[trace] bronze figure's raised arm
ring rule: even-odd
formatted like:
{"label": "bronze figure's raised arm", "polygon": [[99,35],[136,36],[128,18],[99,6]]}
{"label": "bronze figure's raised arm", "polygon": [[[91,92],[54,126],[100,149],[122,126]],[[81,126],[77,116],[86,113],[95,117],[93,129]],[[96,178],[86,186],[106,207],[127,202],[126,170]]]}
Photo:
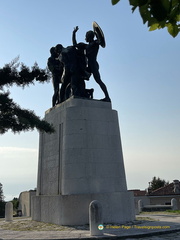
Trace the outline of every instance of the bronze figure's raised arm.
{"label": "bronze figure's raised arm", "polygon": [[[105,40],[104,35],[101,29],[97,23],[95,22],[93,22],[93,27],[94,31],[91,30],[86,33],[85,38],[87,44],[85,44],[85,53],[87,60],[87,71],[92,74],[96,82],[98,83],[105,95],[105,98],[101,100],[103,101],[107,101],[109,102],[111,101],[105,84],[102,82],[101,77],[99,71],[99,65],[97,61],[97,55],[99,50],[99,46],[105,47]],[[77,25],[74,29],[73,34],[72,41],[73,39],[73,45],[77,45],[76,37],[76,33],[79,29]],[[94,39],[96,35],[97,39]]]}
{"label": "bronze figure's raised arm", "polygon": [[[52,104],[53,108],[56,104],[58,104],[64,101],[73,95],[73,96],[83,98],[88,98],[92,99],[93,95],[94,89],[86,89],[85,84],[85,80],[89,80],[90,76],[93,75],[94,79],[99,85],[104,93],[105,98],[101,99],[103,101],[109,102],[111,101],[105,84],[102,82],[99,71],[99,65],[97,61],[97,55],[99,50],[99,46],[105,48],[105,40],[104,35],[101,29],[97,23],[93,21],[93,30],[88,31],[85,36],[86,43],[81,42],[77,44],[76,36],[76,32],[80,29],[77,25],[72,32],[72,41],[73,45],[64,48],[61,44],[57,44],[56,47],[52,47],[50,50],[51,55],[48,59],[48,65],[49,69],[52,73],[54,92],[52,100]],[[59,88],[60,82],[62,84],[60,91]]]}

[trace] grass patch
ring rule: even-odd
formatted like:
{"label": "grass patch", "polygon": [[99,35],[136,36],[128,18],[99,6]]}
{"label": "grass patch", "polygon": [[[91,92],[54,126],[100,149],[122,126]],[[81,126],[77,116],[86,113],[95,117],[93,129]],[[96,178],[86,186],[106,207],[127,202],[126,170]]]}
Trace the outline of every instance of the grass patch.
{"label": "grass patch", "polygon": [[158,215],[156,214],[161,215],[168,215],[175,214],[173,215],[178,214],[180,214],[180,210],[168,210],[164,211],[154,211],[148,212],[150,211],[146,212],[145,211],[140,213],[140,215],[154,215],[152,214]]}
{"label": "grass patch", "polygon": [[180,214],[180,210],[166,210],[166,213],[169,213]]}
{"label": "grass patch", "polygon": [[75,229],[72,227],[73,228],[66,226],[61,226],[54,224],[46,223],[30,220],[24,220],[16,221],[17,220],[10,222],[5,222],[1,223],[0,228],[7,230],[18,231],[69,231]]}
{"label": "grass patch", "polygon": [[158,221],[158,220],[148,217],[138,217],[140,216],[136,217],[136,220],[139,221]]}

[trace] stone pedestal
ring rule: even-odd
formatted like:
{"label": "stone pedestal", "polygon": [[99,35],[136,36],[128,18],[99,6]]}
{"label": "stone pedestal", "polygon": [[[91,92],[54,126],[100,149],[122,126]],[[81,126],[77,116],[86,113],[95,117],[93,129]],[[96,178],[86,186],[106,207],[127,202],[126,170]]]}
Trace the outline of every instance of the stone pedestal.
{"label": "stone pedestal", "polygon": [[44,118],[55,126],[56,132],[53,134],[40,133],[39,160],[38,173],[37,196],[32,198],[32,216],[34,220],[59,224],[64,225],[72,225],[87,224],[89,220],[88,212],[90,201],[97,200],[101,203],[103,211],[103,221],[113,223],[130,221],[134,220],[134,206],[132,193],[127,191],[119,127],[117,112],[111,108],[111,103],[104,102],[93,100],[87,100],[71,98],[66,101],[47,111]]}

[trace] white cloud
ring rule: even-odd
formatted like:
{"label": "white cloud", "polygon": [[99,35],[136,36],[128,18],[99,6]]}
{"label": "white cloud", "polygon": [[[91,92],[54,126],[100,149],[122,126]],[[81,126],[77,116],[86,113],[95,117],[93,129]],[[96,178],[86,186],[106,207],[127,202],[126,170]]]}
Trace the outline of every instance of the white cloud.
{"label": "white cloud", "polygon": [[0,154],[1,162],[0,173],[3,175],[9,175],[10,172],[13,175],[21,175],[25,173],[25,171],[27,175],[35,166],[33,165],[37,165],[38,152],[37,149],[22,148],[12,147],[0,147]]}
{"label": "white cloud", "polygon": [[36,187],[37,177],[38,155],[38,150],[33,148],[28,148],[8,147],[0,147],[0,181],[3,185],[4,195],[5,195],[7,200],[11,198],[6,196],[17,196],[21,191],[25,191],[30,189],[34,189]]}
{"label": "white cloud", "polygon": [[31,153],[36,152],[37,152],[37,149],[29,148],[25,148],[11,147],[0,147],[0,154],[6,154],[14,152],[23,152],[21,153],[26,152],[26,153],[29,152],[33,152]]}

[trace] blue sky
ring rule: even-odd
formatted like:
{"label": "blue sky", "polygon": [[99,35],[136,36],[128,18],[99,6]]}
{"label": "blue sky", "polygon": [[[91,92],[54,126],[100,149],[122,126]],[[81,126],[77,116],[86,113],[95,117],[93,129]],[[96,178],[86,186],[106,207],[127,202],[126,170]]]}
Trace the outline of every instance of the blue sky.
{"label": "blue sky", "polygon": [[[131,14],[131,8],[126,0],[122,0],[116,6],[112,6],[110,0],[25,0],[0,0],[1,9],[0,20],[1,41],[0,48],[1,57],[0,62],[1,67],[18,56],[26,65],[32,66],[36,60],[40,67],[45,68],[49,54],[49,49],[59,43],[66,47],[71,44],[72,29],[76,26],[80,26],[77,35],[77,42],[84,41],[86,31],[91,30],[93,21],[97,22],[103,30],[106,40],[106,48],[101,48],[98,57],[101,76],[107,87],[112,101],[112,108],[118,111],[128,189],[146,189],[153,176],[162,178],[171,182],[175,179],[180,179],[179,169],[180,165],[180,103],[179,54],[179,36],[174,39],[164,30],[149,32],[146,26],[142,22],[138,12]],[[5,200],[11,200],[14,196],[18,196],[20,192],[36,188],[38,157],[38,131],[33,131],[14,135],[10,132],[0,136],[0,181],[3,185]],[[43,117],[45,111],[51,107],[51,101],[53,90],[51,83],[37,84],[24,89],[14,87],[10,89],[12,98],[23,107],[34,110],[37,115]],[[103,93],[92,77],[87,86],[95,89],[94,98],[99,99],[103,98]]]}

